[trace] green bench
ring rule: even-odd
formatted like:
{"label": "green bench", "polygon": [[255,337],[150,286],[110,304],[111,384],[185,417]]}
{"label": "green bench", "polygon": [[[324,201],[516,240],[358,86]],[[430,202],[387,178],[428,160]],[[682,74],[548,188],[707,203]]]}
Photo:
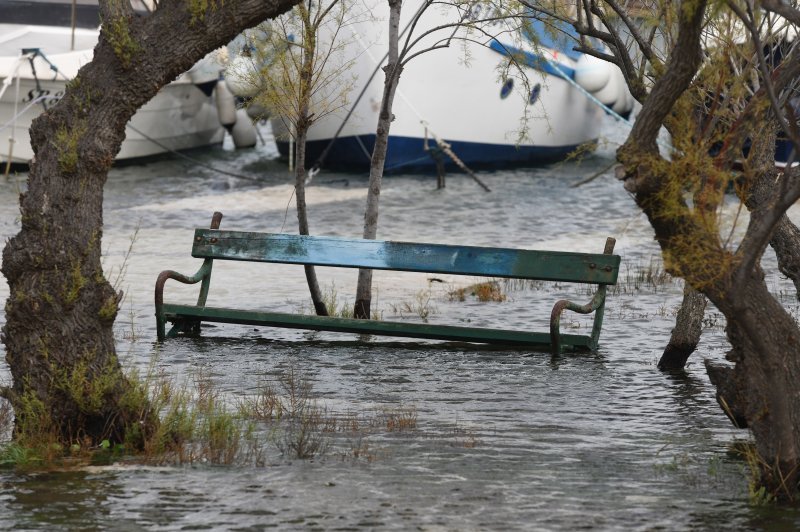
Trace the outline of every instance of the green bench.
{"label": "green bench", "polygon": [[[230,323],[350,333],[549,348],[556,354],[564,349],[596,351],[602,323],[607,286],[616,284],[621,257],[612,254],[615,240],[608,237],[603,254],[595,254],[353,239],[219,230],[222,213],[214,213],[211,229],[196,228],[191,256],[205,260],[195,275],[189,276],[166,270],[158,276],[155,288],[155,306],[158,341],[181,334],[199,335],[201,322]],[[212,307],[206,306],[213,264],[220,260],[227,260],[370,269],[594,284],[598,285],[591,300],[583,305],[564,300],[558,301],[552,309],[549,332],[539,332],[345,318]],[[201,283],[197,305],[164,304],[164,284],[170,279],[187,284]],[[559,328],[561,314],[565,310],[586,314],[595,313],[591,335],[561,334]],[[174,324],[166,333],[166,322]]]}

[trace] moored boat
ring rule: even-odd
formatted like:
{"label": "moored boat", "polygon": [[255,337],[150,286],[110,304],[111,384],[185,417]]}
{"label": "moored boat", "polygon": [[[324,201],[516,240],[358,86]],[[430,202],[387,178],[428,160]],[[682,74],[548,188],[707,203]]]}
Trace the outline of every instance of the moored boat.
{"label": "moored boat", "polygon": [[[26,165],[33,156],[28,131],[33,119],[63,96],[67,82],[76,75],[81,66],[91,61],[99,35],[99,14],[96,2],[78,1],[74,12],[70,0],[0,0],[0,161]],[[166,86],[136,113],[129,123],[117,160],[135,159],[175,151],[220,144],[223,140],[225,130],[220,118],[220,97],[214,98],[223,66],[210,56]],[[231,100],[221,106],[235,114],[223,120],[229,128],[237,118],[232,95],[227,93]]]}
{"label": "moored boat", "polygon": [[[495,37],[482,36],[482,43],[454,41],[449,47],[417,56],[405,65],[395,99],[385,170],[390,171],[425,170],[436,166],[435,136],[446,142],[459,159],[472,168],[539,164],[560,160],[579,148],[592,146],[607,123],[607,113],[628,114],[634,104],[617,67],[571,50],[575,43],[553,37],[539,23],[535,46],[531,39],[513,39],[508,32],[498,31]],[[341,28],[323,27],[319,42],[330,40],[337,30],[344,36],[334,52],[342,56],[329,62],[340,65],[358,57],[346,75],[355,77],[344,98],[349,104],[317,121],[309,130],[305,159],[328,168],[362,170],[369,167],[384,79],[380,67],[385,63],[387,3],[366,0],[362,8],[373,15],[367,20],[351,23]],[[463,12],[430,9],[419,20],[414,35],[449,22]],[[289,155],[291,132],[287,121],[276,115],[271,121],[280,154]],[[410,21],[419,6],[415,2],[403,7],[401,29],[410,27]],[[504,68],[512,57],[521,64],[519,70]],[[428,44],[443,36],[429,36]]]}

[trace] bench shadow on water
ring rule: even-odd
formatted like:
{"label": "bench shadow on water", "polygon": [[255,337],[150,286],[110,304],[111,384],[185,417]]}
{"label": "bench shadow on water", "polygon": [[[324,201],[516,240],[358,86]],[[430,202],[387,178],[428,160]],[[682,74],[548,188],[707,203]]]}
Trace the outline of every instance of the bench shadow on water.
{"label": "bench shadow on water", "polygon": [[[305,461],[289,457],[267,438],[264,465],[100,466],[57,472],[0,471],[0,528],[22,530],[257,529],[415,529],[452,530],[697,529],[701,530],[790,529],[800,524],[797,511],[749,506],[744,462],[733,453],[734,443],[747,435],[734,429],[722,415],[700,361],[704,357],[722,359],[727,345],[711,313],[699,352],[684,374],[663,375],[654,367],[672,326],[682,287],[676,283],[654,289],[631,285],[609,296],[598,353],[552,356],[547,352],[433,342],[399,340],[228,325],[206,328],[202,338],[178,338],[156,345],[152,303],[152,286],[159,271],[168,268],[194,272],[200,262],[188,256],[193,227],[206,225],[213,209],[225,212],[224,228],[279,231],[289,197],[284,176],[273,177],[263,190],[254,183],[218,185],[214,176],[163,177],[187,172],[165,161],[147,167],[116,169],[106,188],[104,240],[112,256],[124,252],[137,221],[146,218],[126,275],[126,300],[117,323],[118,349],[125,364],[145,369],[152,361],[178,381],[202,374],[233,402],[294,371],[309,381],[313,396],[328,412],[365,414],[409,407],[416,415],[414,427],[403,431],[374,431],[362,436],[372,451],[365,457],[346,453],[351,437],[332,433],[327,451]],[[495,192],[486,196],[465,178],[451,177],[446,190],[434,193],[432,179],[407,176],[386,178],[382,198],[381,238],[600,252],[606,235],[617,237],[624,268],[646,263],[658,253],[646,222],[610,175],[573,190],[568,182],[609,164],[599,156],[578,168],[573,163],[535,170],[492,172],[484,177]],[[429,319],[522,329],[528,326],[528,315],[545,316],[563,288],[510,290],[508,302],[480,304],[434,297],[438,312]],[[262,293],[289,312],[306,303],[302,274],[291,278],[268,267],[228,274],[215,268],[212,294],[223,306],[242,298],[258,307]],[[333,236],[359,234],[365,181],[360,176],[334,176],[316,183],[326,197],[310,207],[311,225]],[[425,279],[379,279],[381,305],[388,314],[394,296],[405,299],[427,288]],[[4,237],[15,233],[16,191],[9,185],[2,195]],[[354,271],[332,276],[343,295],[354,282]],[[570,299],[585,299],[567,290]]]}

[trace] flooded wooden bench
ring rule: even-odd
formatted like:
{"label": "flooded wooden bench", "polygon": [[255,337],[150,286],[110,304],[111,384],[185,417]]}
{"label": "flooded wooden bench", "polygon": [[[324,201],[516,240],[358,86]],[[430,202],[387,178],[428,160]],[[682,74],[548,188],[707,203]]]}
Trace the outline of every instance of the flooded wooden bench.
{"label": "flooded wooden bench", "polygon": [[[602,325],[607,286],[616,284],[621,257],[612,254],[615,240],[608,237],[603,254],[597,254],[354,239],[219,230],[222,213],[215,213],[210,229],[196,228],[191,255],[205,260],[196,274],[189,276],[166,270],[159,275],[154,291],[158,340],[182,334],[199,335],[201,322],[230,323],[339,332],[548,348],[557,353],[563,349],[596,351]],[[564,300],[556,302],[551,313],[549,332],[539,332],[346,318],[212,307],[206,306],[213,263],[220,260],[244,261],[385,270],[592,284],[598,285],[590,301],[583,305]],[[170,279],[189,284],[202,283],[196,305],[163,303],[164,284]],[[558,328],[563,310],[595,315],[591,335],[562,334]],[[166,333],[166,322],[171,322],[174,326]]]}

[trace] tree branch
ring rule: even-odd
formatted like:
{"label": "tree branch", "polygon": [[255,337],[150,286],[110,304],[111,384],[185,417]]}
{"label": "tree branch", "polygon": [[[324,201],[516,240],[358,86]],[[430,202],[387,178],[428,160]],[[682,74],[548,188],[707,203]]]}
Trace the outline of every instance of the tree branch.
{"label": "tree branch", "polygon": [[648,41],[644,40],[638,30],[638,26],[630,19],[626,10],[621,7],[615,0],[604,0],[620,18],[628,29],[633,37],[636,41],[644,57],[648,61],[653,62],[654,58],[652,49]]}
{"label": "tree branch", "polygon": [[687,6],[683,13],[676,45],[671,54],[664,75],[658,79],[639,113],[626,143],[620,148],[620,152],[644,150],[648,152],[657,153],[658,149],[656,141],[661,127],[672,110],[674,104],[686,90],[699,67],[701,60],[701,46],[700,41],[706,0],[700,0]]}
{"label": "tree branch", "polygon": [[747,8],[748,12],[745,14],[736,3],[729,0],[727,3],[730,8],[745,25],[750,33],[758,58],[757,64],[768,96],[776,118],[784,134],[792,141],[795,151],[800,150],[800,139],[796,134],[795,128],[791,127],[781,111],[781,106],[776,95],[775,88],[772,82],[772,77],[767,69],[768,67],[766,58],[764,54],[764,47],[761,41],[759,29],[755,27],[754,16],[749,4]]}
{"label": "tree branch", "polygon": [[781,16],[791,22],[795,25],[800,26],[800,12],[790,5],[779,0],[760,0],[761,7],[768,11],[775,13]]}

